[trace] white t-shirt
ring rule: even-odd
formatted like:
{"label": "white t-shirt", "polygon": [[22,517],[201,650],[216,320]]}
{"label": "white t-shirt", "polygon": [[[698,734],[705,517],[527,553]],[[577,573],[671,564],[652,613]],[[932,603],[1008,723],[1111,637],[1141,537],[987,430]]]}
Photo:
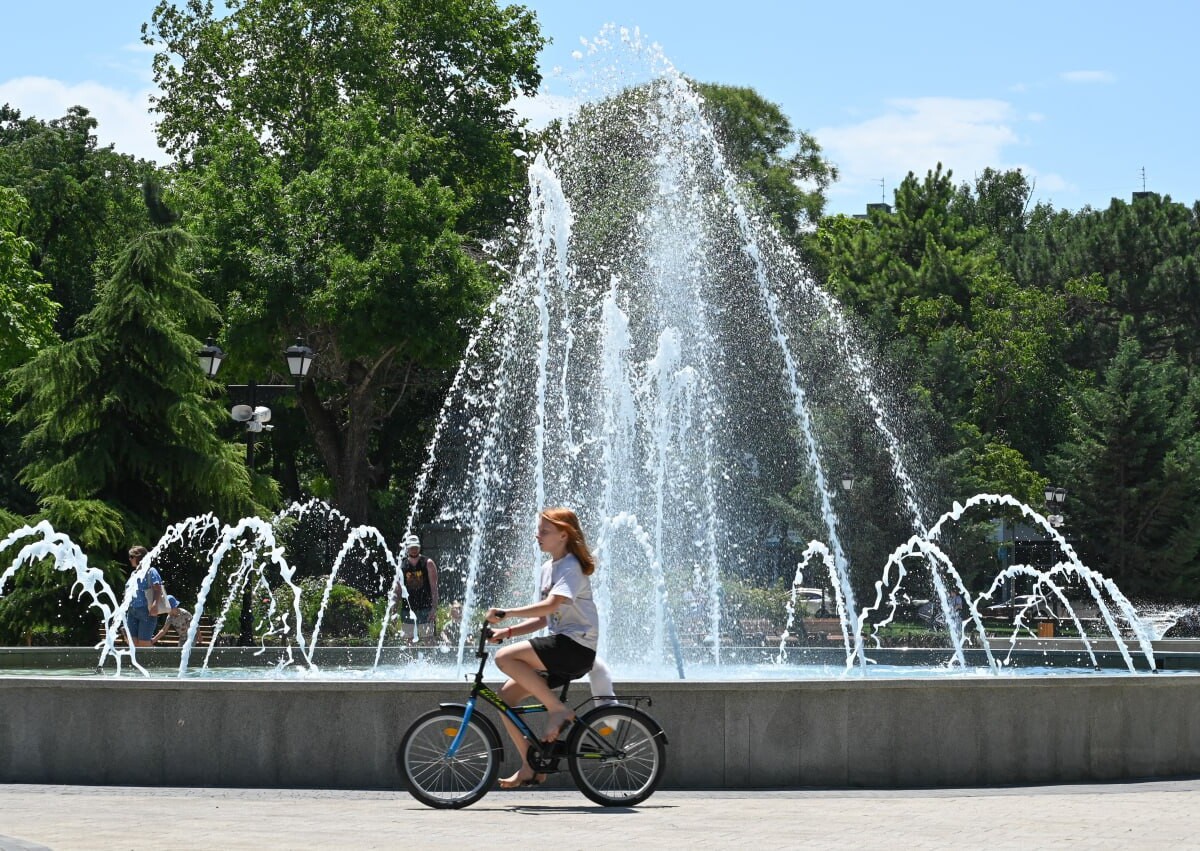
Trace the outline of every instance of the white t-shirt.
{"label": "white t-shirt", "polygon": [[539,585],[543,599],[551,595],[556,595],[566,598],[557,611],[548,617],[548,629],[551,634],[562,634],[584,646],[594,650],[597,646],[599,624],[598,613],[593,599],[589,576],[584,575],[579,560],[569,553],[559,560],[547,562],[543,566]]}

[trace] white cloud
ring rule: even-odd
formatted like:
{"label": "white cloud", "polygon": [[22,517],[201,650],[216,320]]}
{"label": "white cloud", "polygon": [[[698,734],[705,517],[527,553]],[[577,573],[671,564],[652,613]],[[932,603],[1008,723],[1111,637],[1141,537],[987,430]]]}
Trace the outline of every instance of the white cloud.
{"label": "white cloud", "polygon": [[118,152],[163,163],[170,159],[157,145],[153,130],[153,120],[148,111],[152,89],[125,91],[93,82],[70,84],[44,77],[22,77],[0,82],[0,103],[8,103],[20,111],[24,117],[34,117],[46,121],[62,117],[71,106],[86,107],[99,124],[95,132],[101,145],[114,144]]}
{"label": "white cloud", "polygon": [[542,92],[533,97],[520,95],[509,104],[520,118],[528,119],[529,130],[543,130],[552,120],[566,117],[578,108],[579,102],[574,98]]}
{"label": "white cloud", "polygon": [[1065,81],[1071,83],[1091,84],[1098,83],[1110,83],[1115,82],[1116,78],[1112,72],[1097,70],[1074,70],[1062,72],[1059,77]]}
{"label": "white cloud", "polygon": [[[1037,194],[1060,192],[1078,192],[1078,187],[1068,181],[1063,177],[1055,173],[1049,173],[1039,174],[1035,172],[1031,175],[1036,184],[1035,190]],[[1025,170],[1030,174],[1030,169]]]}
{"label": "white cloud", "polygon": [[889,191],[910,171],[920,176],[940,163],[954,171],[956,181],[970,178],[985,167],[1002,168],[1005,161],[1004,150],[1020,141],[1012,126],[1019,118],[1010,104],[1002,100],[928,97],[890,100],[885,113],[855,124],[815,129],[813,133],[827,155],[839,168],[842,178],[831,188],[830,195],[878,195],[880,179],[886,180]]}

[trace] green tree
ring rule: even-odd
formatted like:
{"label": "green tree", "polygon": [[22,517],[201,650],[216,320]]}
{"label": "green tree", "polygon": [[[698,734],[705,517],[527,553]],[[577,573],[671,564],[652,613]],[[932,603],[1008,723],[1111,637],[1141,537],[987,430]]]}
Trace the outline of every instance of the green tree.
{"label": "green tree", "polygon": [[1122,326],[1137,337],[1145,357],[1157,360],[1172,354],[1182,363],[1192,365],[1200,361],[1200,304],[1194,294],[1200,290],[1200,202],[1190,208],[1153,193],[1129,203],[1116,199],[1103,211],[1086,209],[1076,214],[1049,215],[1036,210],[1028,233],[1017,241],[1011,267],[1021,283],[1062,290],[1072,281],[1090,280],[1104,287],[1107,297],[1078,319],[1087,332],[1072,350],[1072,365],[1099,373],[1115,355]]}
{"label": "green tree", "polygon": [[826,202],[825,191],[837,178],[837,168],[823,157],[817,140],[806,132],[794,130],[789,119],[778,105],[764,98],[752,88],[708,83],[695,85],[703,96],[708,114],[716,126],[727,156],[746,177],[783,233],[795,238],[807,225],[819,222]]}
{"label": "green tree", "polygon": [[1136,337],[1126,333],[1100,387],[1082,389],[1077,396],[1070,441],[1063,445],[1057,466],[1064,480],[1074,482],[1071,521],[1086,562],[1098,567],[1117,582],[1126,593],[1165,596],[1182,593],[1193,599],[1200,590],[1200,442],[1196,385],[1172,359],[1157,363],[1147,360]]}
{"label": "green tree", "polygon": [[[994,255],[986,251],[989,234],[983,227],[969,223],[957,201],[951,171],[943,171],[940,164],[920,181],[911,172],[895,191],[893,212],[872,211],[868,220],[843,220],[814,241],[830,285],[839,297],[869,319],[883,307],[896,317],[914,313],[925,327],[945,327],[969,318],[971,283],[980,272],[995,264]],[[881,331],[885,323],[875,320]]]}
{"label": "green tree", "polygon": [[[33,247],[29,240],[19,235],[21,224],[28,212],[28,205],[17,192],[0,186],[0,373],[5,373],[54,340],[53,321],[59,306],[49,298],[49,288],[28,262]],[[8,396],[4,387],[0,385],[0,399],[7,411]]]}
{"label": "green tree", "polygon": [[220,404],[209,398],[210,388],[194,362],[199,343],[189,330],[216,321],[215,307],[195,290],[190,277],[180,270],[177,256],[189,238],[179,227],[154,228],[131,241],[117,261],[114,276],[100,288],[95,306],[80,322],[79,337],[45,349],[13,373],[18,400],[17,423],[27,430],[22,446],[28,462],[20,476],[38,498],[41,515],[89,552],[118,553],[134,541],[155,541],[168,524],[208,511],[232,518],[252,509],[250,482],[238,446],[221,440],[217,425],[227,420]]}
{"label": "green tree", "polygon": [[[937,168],[919,182],[911,173],[896,191],[894,212],[873,211],[867,220],[825,219],[813,243],[829,285],[888,342],[888,353],[915,381],[918,396],[926,398],[941,419],[940,436],[944,452],[993,444],[1015,450],[1036,468],[1062,436],[1058,406],[1069,372],[1063,355],[1079,332],[1069,324],[1075,302],[1103,299],[1102,290],[1089,281],[1069,281],[1061,292],[1017,284],[996,253],[1021,227],[1024,184],[1016,172],[1009,181],[989,171],[979,182],[979,197],[965,187],[955,190],[950,173]],[[981,438],[961,444],[967,423]]]}
{"label": "green tree", "polygon": [[63,307],[57,317],[58,333],[69,337],[78,318],[92,307],[96,285],[111,274],[114,259],[133,236],[147,228],[147,220],[140,187],[145,178],[155,172],[154,164],[117,152],[112,146],[99,146],[94,132],[98,123],[83,106],[72,107],[63,117],[47,121],[24,117],[8,104],[0,107],[0,185],[18,190],[30,204],[19,233],[32,244],[28,262],[51,288],[51,297]]}
{"label": "green tree", "polygon": [[49,288],[28,262],[34,246],[19,234],[29,206],[15,190],[0,187],[0,511],[6,508],[23,514],[33,509],[31,496],[16,482],[18,468],[16,458],[20,435],[10,421],[12,401],[11,386],[7,379],[9,371],[57,339],[53,329],[53,320],[59,306],[49,298]]}
{"label": "green tree", "polygon": [[531,12],[485,0],[430,3],[423,0],[307,0],[236,0],[227,16],[215,16],[211,2],[192,0],[183,8],[160,2],[144,35],[160,51],[154,59],[160,139],[180,160],[179,192],[192,212],[189,227],[200,236],[196,264],[204,287],[225,310],[227,348],[244,364],[272,362],[280,340],[302,334],[320,354],[300,399],[339,508],[356,522],[367,520],[369,486],[382,484],[388,471],[377,465],[377,431],[389,414],[405,404],[416,377],[454,362],[465,343],[463,321],[481,310],[492,290],[480,245],[499,232],[524,174],[518,122],[508,105],[518,92],[533,93],[539,81],[535,57],[542,43]]}
{"label": "green tree", "polygon": [[1031,217],[1029,206],[1034,187],[1020,169],[1000,171],[988,167],[977,176],[973,186],[962,184],[954,203],[968,225],[982,227],[995,237],[997,251],[1003,252],[1010,247],[1016,238],[1027,231]]}

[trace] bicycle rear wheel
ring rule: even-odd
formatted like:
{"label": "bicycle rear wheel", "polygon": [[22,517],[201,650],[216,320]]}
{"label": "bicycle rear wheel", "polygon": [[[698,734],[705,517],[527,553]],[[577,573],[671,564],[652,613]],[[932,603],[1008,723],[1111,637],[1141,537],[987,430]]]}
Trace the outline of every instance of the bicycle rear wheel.
{"label": "bicycle rear wheel", "polygon": [[570,771],[580,791],[591,800],[604,806],[633,806],[647,799],[656,789],[665,768],[665,746],[661,730],[653,720],[632,706],[615,705],[599,707],[587,713],[575,723],[567,740],[567,755]]}
{"label": "bicycle rear wheel", "polygon": [[484,796],[494,784],[500,768],[498,756],[500,745],[491,729],[473,717],[468,723],[456,752],[451,757],[449,749],[463,725],[464,709],[443,708],[426,713],[411,725],[402,740],[397,758],[407,789],[419,802],[435,808],[462,808],[474,803]]}

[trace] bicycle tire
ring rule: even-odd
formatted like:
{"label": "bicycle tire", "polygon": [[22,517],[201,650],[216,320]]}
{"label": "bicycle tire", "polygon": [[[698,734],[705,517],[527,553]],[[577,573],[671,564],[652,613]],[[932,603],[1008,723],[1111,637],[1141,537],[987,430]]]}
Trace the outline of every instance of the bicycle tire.
{"label": "bicycle tire", "polygon": [[397,754],[397,759],[407,790],[418,801],[433,808],[454,809],[469,806],[482,798],[494,785],[500,769],[500,744],[491,728],[474,718],[469,721],[461,743],[453,758],[446,758],[446,752],[462,724],[464,709],[442,708],[427,713],[416,720],[405,733]]}
{"label": "bicycle tire", "polygon": [[603,806],[634,806],[651,797],[661,779],[667,763],[664,738],[656,722],[634,707],[625,705],[599,706],[584,715],[575,723],[567,740],[567,756],[570,772],[578,788],[587,798]]}

